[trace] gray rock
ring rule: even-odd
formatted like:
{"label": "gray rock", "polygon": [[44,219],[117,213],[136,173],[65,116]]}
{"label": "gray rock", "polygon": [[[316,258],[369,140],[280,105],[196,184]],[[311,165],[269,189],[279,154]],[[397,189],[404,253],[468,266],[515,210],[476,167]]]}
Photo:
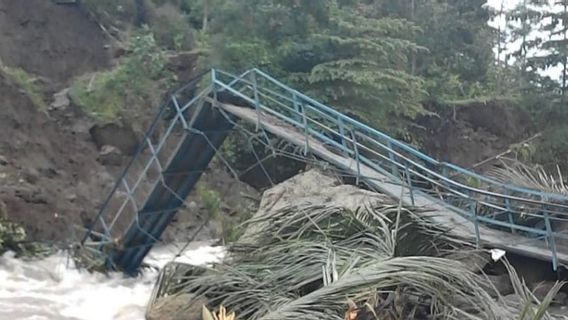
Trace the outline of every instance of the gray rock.
{"label": "gray rock", "polygon": [[108,166],[118,166],[122,164],[122,155],[121,151],[117,148],[113,146],[107,145],[106,145],[102,147],[102,148],[97,159],[97,161],[103,165]]}
{"label": "gray rock", "polygon": [[69,202],[73,202],[77,199],[77,195],[75,193],[71,193],[66,196],[66,200],[71,201]]}
{"label": "gray rock", "polygon": [[46,204],[48,203],[47,198],[39,189],[37,189],[22,187],[23,188],[16,189],[14,192],[15,196],[22,199],[26,202],[28,203],[39,204]]}
{"label": "gray rock", "polygon": [[514,307],[518,307],[522,305],[524,303],[521,300],[520,296],[516,294],[510,294],[503,297],[502,300],[504,302],[509,306]]}
{"label": "gray rock", "polygon": [[35,185],[39,180],[39,171],[34,168],[27,168],[23,170],[21,174],[23,179],[27,182],[33,185]]}
{"label": "gray rock", "polygon": [[0,155],[0,164],[1,166],[5,166],[8,165],[9,162],[8,161],[5,156]]}
{"label": "gray rock", "polygon": [[491,257],[489,253],[485,251],[467,251],[462,251],[454,252],[444,257],[445,258],[462,262],[465,268],[472,272],[476,273],[480,273],[491,260]]}
{"label": "gray rock", "polygon": [[510,280],[509,275],[505,274],[500,275],[480,275],[482,282],[489,281],[492,285],[487,284],[487,288],[486,289],[493,297],[497,297],[496,289],[501,296],[506,296],[514,293],[514,289]]}
{"label": "gray rock", "polygon": [[161,298],[154,303],[149,309],[146,315],[146,320],[201,320],[202,306],[208,302],[204,299],[196,299],[192,294],[180,294]]}
{"label": "gray rock", "polygon": [[[343,185],[339,179],[316,169],[312,169],[285,181],[269,189],[264,192],[258,210],[252,218],[262,218],[270,215],[274,212],[284,208],[290,207],[323,203],[336,207],[352,211],[356,211],[365,207],[371,207],[377,204],[385,201],[386,197],[382,195],[369,191],[363,190],[351,185]],[[248,226],[240,240],[245,242],[257,240],[258,231],[266,227],[267,222],[263,222]]]}
{"label": "gray rock", "polygon": [[67,88],[63,90],[54,94],[54,96],[53,94],[54,100],[51,104],[49,109],[52,110],[56,110],[66,108],[70,105],[70,100],[68,96],[68,94],[70,90],[71,89]]}
{"label": "gray rock", "polygon": [[137,149],[138,143],[138,137],[132,128],[128,126],[115,123],[108,123],[100,125],[95,125],[88,130],[93,140],[99,149],[101,149],[106,145],[113,146],[119,149],[124,155],[133,155]]}
{"label": "gray rock", "polygon": [[8,217],[8,211],[7,206],[1,199],[0,202],[0,219],[7,219]]}
{"label": "gray rock", "polygon": [[[533,293],[538,300],[541,302],[552,289],[556,283],[557,282],[551,281],[544,281],[535,285],[533,289]],[[566,304],[566,293],[562,292],[558,292],[554,298],[552,303],[565,304]]]}

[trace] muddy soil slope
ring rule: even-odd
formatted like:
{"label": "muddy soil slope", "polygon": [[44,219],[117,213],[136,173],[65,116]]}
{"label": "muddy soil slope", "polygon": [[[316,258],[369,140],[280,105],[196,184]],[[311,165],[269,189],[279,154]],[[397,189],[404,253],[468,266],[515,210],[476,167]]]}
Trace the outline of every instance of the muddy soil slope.
{"label": "muddy soil slope", "polygon": [[24,225],[36,239],[51,240],[63,239],[71,224],[81,224],[81,218],[89,214],[89,211],[98,206],[101,196],[114,180],[104,167],[97,162],[97,151],[88,134],[88,126],[77,121],[73,127],[62,127],[45,113],[38,110],[29,97],[4,75],[0,74],[0,150],[0,154],[3,159],[0,163],[0,200],[5,203],[7,214],[9,218]]}
{"label": "muddy soil slope", "polygon": [[74,5],[56,5],[53,1],[43,0],[0,0],[0,59],[5,65],[16,68],[21,68],[30,73],[38,75],[51,81],[63,82],[74,76],[109,66],[110,62],[106,37],[97,23],[89,19],[87,15]]}
{"label": "muddy soil slope", "polygon": [[[421,131],[424,143],[423,148],[432,156],[440,160],[468,167],[495,156],[505,151],[513,144],[518,143],[531,136],[535,133],[535,128],[528,113],[510,103],[497,101],[492,101],[487,103],[475,102],[452,109],[452,107],[439,108],[435,110],[439,117],[427,117],[420,119],[419,124],[426,128],[425,132]],[[482,171],[493,163],[489,163],[485,166],[477,169]]]}

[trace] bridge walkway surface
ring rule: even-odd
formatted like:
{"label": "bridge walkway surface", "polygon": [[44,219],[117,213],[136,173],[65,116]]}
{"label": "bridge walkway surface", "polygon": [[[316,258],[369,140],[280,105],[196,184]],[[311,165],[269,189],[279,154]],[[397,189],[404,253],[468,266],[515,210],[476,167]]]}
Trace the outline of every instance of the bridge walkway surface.
{"label": "bridge walkway surface", "polygon": [[138,152],[126,169],[100,211],[95,222],[83,239],[83,245],[96,236],[94,251],[102,253],[109,268],[118,269],[130,274],[136,273],[144,257],[159,238],[231,130],[243,123],[300,147],[305,155],[311,154],[356,177],[357,181],[401,201],[406,205],[420,207],[423,216],[445,227],[451,234],[475,241],[478,246],[497,248],[551,262],[553,269],[568,263],[568,227],[568,196],[508,185],[448,163],[440,162],[381,132],[334,110],[289,87],[257,69],[252,69],[240,75],[233,75],[216,69],[172,93],[168,103],[164,104],[141,144]]}

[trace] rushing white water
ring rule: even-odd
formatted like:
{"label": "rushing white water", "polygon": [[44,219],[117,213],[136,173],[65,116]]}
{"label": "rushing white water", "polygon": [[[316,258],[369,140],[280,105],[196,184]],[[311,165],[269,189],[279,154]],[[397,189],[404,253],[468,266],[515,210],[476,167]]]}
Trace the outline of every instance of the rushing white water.
{"label": "rushing white water", "polygon": [[[137,278],[128,278],[119,273],[108,276],[79,271],[71,266],[66,256],[62,253],[40,260],[26,261],[14,258],[13,254],[8,253],[0,258],[0,319],[21,320],[112,320],[135,320],[144,319],[145,308],[151,293],[158,271],[150,269]],[[222,247],[212,247],[202,244],[191,247],[175,260],[193,264],[205,264],[217,261],[223,256]],[[146,263],[160,268],[173,259],[178,251],[175,246],[165,246],[153,249],[146,259]]]}

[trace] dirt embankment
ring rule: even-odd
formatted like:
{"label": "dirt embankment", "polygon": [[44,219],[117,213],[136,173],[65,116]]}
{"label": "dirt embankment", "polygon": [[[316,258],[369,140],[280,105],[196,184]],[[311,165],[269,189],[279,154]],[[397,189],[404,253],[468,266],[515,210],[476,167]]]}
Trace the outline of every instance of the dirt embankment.
{"label": "dirt embankment", "polygon": [[87,72],[110,66],[108,40],[97,24],[89,19],[77,6],[69,5],[55,5],[53,1],[39,0],[24,0],[20,1],[6,0],[0,0],[0,57],[4,64],[11,67],[24,69],[28,72],[42,77],[47,81],[59,84],[64,83],[74,76]]}
{"label": "dirt embankment", "polygon": [[[70,239],[74,230],[78,237],[83,232],[73,228],[92,220],[136,146],[139,134],[132,131],[131,127],[144,127],[145,118],[133,119],[127,124],[97,123],[67,99],[64,89],[83,74],[107,69],[113,65],[110,48],[113,40],[108,38],[100,27],[78,5],[59,5],[47,0],[0,0],[0,109],[0,215],[5,214],[9,219],[22,224],[34,240],[60,241]],[[255,197],[255,191],[218,170],[207,172],[203,180],[211,188],[218,191],[224,199],[220,211],[230,216],[246,202],[241,201],[240,192]],[[204,206],[194,192],[189,198],[192,207],[179,213],[173,228],[163,236],[166,240],[179,239],[179,234],[189,235],[200,222]],[[187,76],[193,65],[186,56],[175,56],[170,67]],[[23,70],[30,79],[15,79],[4,67],[14,70]],[[41,110],[34,102],[34,95],[41,95],[49,110]],[[21,80],[33,82],[41,92],[30,93]],[[205,230],[213,233],[205,236],[218,236],[220,225],[213,223]],[[104,154],[109,144],[121,150],[117,153]]]}
{"label": "dirt embankment", "polygon": [[435,111],[440,117],[426,117],[419,120],[419,124],[427,129],[422,131],[424,144],[423,148],[431,155],[437,159],[467,167],[472,166],[482,161],[495,156],[505,151],[512,145],[520,142],[534,134],[535,129],[530,117],[526,112],[508,102],[493,101],[485,103],[473,103],[454,108],[450,107],[438,108]]}
{"label": "dirt embankment", "polygon": [[39,110],[27,96],[13,83],[3,75],[0,75],[0,95],[3,99],[0,103],[0,154],[5,160],[0,167],[0,199],[5,203],[9,218],[24,225],[31,234],[40,239],[61,239],[65,236],[61,231],[67,231],[69,223],[80,224],[81,218],[89,214],[89,210],[97,206],[103,193],[113,181],[112,177],[103,166],[96,161],[97,155],[96,147],[89,141],[88,128],[86,124],[77,121],[73,127],[62,127],[55,121]]}
{"label": "dirt embankment", "polygon": [[[99,205],[102,196],[114,179],[108,171],[96,161],[98,150],[92,142],[88,131],[91,123],[73,108],[67,107],[50,114],[39,109],[25,89],[5,72],[0,72],[0,154],[3,160],[0,164],[0,199],[5,205],[7,214],[10,219],[23,224],[33,238],[45,240],[61,240],[68,236],[69,227],[74,224],[81,225],[81,220]],[[10,0],[0,0],[0,60],[5,67],[24,70],[40,90],[48,106],[51,102],[53,93],[63,88],[75,76],[85,72],[108,67],[110,62],[106,38],[98,26],[76,7],[56,5],[51,1],[37,0],[14,1]]]}

